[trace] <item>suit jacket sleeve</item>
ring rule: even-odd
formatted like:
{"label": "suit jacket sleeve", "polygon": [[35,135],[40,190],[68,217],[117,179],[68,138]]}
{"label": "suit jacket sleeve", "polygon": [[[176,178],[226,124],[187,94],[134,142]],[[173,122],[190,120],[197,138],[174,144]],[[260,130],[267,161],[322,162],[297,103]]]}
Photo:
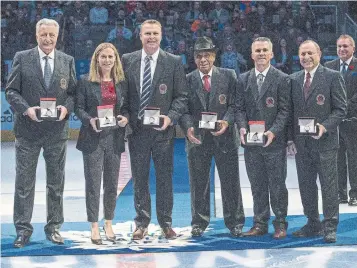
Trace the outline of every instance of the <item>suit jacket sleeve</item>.
{"label": "suit jacket sleeve", "polygon": [[284,75],[279,81],[277,99],[278,97],[277,107],[278,111],[276,117],[276,118],[272,126],[269,130],[276,135],[286,130],[286,127],[288,123],[289,119],[291,104],[290,98],[291,90],[291,81],[289,77]]}
{"label": "suit jacket sleeve", "polygon": [[223,120],[227,121],[229,125],[230,125],[234,124],[235,120],[236,108],[236,104],[235,102],[238,85],[237,77],[234,71],[233,70],[229,70],[230,81],[229,86],[229,91],[230,93],[227,101],[228,105],[227,110],[223,118]]}
{"label": "suit jacket sleeve", "polygon": [[336,76],[332,79],[332,83],[330,87],[331,101],[331,113],[326,120],[324,120],[321,124],[325,127],[327,131],[334,131],[337,127],[346,116],[347,112],[347,101],[345,84],[341,74],[331,71],[327,73]]}
{"label": "suit jacket sleeve", "polygon": [[244,81],[245,81],[247,74],[244,75],[246,76],[242,75],[241,74],[237,80],[236,101],[235,99],[236,117],[236,121],[238,128],[239,129],[244,128],[248,129],[248,125],[246,111],[246,107],[244,95],[245,85]]}
{"label": "suit jacket sleeve", "polygon": [[194,95],[195,93],[190,87],[192,76],[188,75],[186,75],[186,82],[189,89],[188,92],[188,107],[186,111],[179,120],[180,127],[181,127],[184,132],[185,136],[187,134],[187,130],[192,127],[194,127],[194,121],[192,117],[192,107],[193,105],[192,100],[194,99]]}
{"label": "suit jacket sleeve", "polygon": [[171,106],[168,112],[168,116],[171,120],[173,122],[178,122],[179,118],[187,111],[188,99],[188,93],[186,81],[185,76],[184,68],[182,64],[181,60],[178,56],[175,60],[177,61],[177,64],[175,64],[174,75],[173,99],[171,105]]}
{"label": "suit jacket sleeve", "polygon": [[85,126],[89,126],[90,124],[90,119],[92,118],[86,111],[86,98],[87,94],[86,92],[87,90],[86,85],[88,82],[84,80],[80,80],[78,84],[78,88],[76,96],[76,104],[75,113],[77,116],[81,121],[84,127]]}
{"label": "suit jacket sleeve", "polygon": [[67,114],[67,118],[73,111],[74,113],[74,108],[76,93],[76,86],[77,82],[75,70],[75,64],[74,59],[75,58],[71,57],[70,64],[69,69],[70,67],[70,74],[67,91],[67,97],[65,105],[64,105],[67,109],[68,113]]}
{"label": "suit jacket sleeve", "polygon": [[22,90],[22,85],[21,81],[22,79],[21,75],[22,69],[22,53],[17,52],[19,53],[16,53],[12,64],[12,71],[8,79],[8,81],[5,92],[7,101],[8,101],[11,106],[16,112],[21,114],[25,113],[28,108],[30,107],[26,100],[21,96]]}

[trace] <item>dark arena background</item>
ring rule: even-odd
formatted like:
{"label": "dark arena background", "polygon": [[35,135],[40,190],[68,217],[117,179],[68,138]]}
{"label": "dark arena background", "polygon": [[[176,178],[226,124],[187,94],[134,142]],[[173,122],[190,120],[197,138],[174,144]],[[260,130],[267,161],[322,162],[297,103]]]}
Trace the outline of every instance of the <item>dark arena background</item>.
{"label": "dark arena background", "polygon": [[[187,74],[196,69],[193,48],[197,37],[209,36],[218,49],[215,66],[233,69],[238,75],[255,67],[251,57],[251,41],[258,37],[268,37],[272,40],[274,56],[270,63],[285,73],[290,74],[301,70],[298,54],[298,46],[305,40],[312,39],[320,45],[322,52],[321,64],[337,58],[336,41],[341,34],[348,34],[357,42],[357,1],[246,1],[1,1],[1,217],[1,267],[11,268],[24,267],[136,267],[156,268],[241,267],[287,267],[342,268],[357,267],[357,207],[341,204],[337,244],[324,244],[321,237],[300,240],[292,237],[291,233],[305,224],[306,220],[301,203],[294,157],[288,157],[288,174],[286,182],[289,193],[288,221],[289,225],[287,240],[271,241],[272,228],[270,223],[269,234],[258,239],[229,237],[223,221],[222,200],[217,170],[213,165],[211,175],[211,222],[204,236],[199,239],[190,238],[191,222],[190,188],[184,138],[181,130],[177,125],[176,130],[174,165],[174,196],[173,227],[180,236],[173,242],[158,238],[159,225],[156,219],[155,200],[155,174],[152,166],[150,176],[150,187],[152,203],[152,223],[149,227],[149,235],[145,241],[134,243],[129,239],[134,227],[135,214],[129,150],[122,153],[118,193],[114,222],[115,234],[121,239],[115,244],[106,243],[100,247],[90,244],[90,224],[86,221],[85,190],[82,154],[76,148],[76,141],[81,123],[73,113],[69,118],[71,140],[68,144],[64,198],[64,222],[61,232],[66,241],[64,245],[54,245],[47,241],[42,229],[46,221],[46,175],[44,159],[40,156],[37,172],[35,203],[32,221],[34,229],[30,244],[22,249],[13,249],[12,244],[16,234],[12,219],[15,182],[15,138],[13,132],[14,116],[4,94],[8,76],[11,71],[13,58],[16,52],[37,47],[35,31],[37,21],[43,18],[55,19],[60,25],[59,35],[56,48],[74,57],[77,78],[81,79],[88,73],[91,57],[98,44],[109,41],[116,47],[120,55],[141,49],[140,28],[143,21],[151,18],[161,22],[163,33],[161,49],[180,56]],[[240,178],[246,222],[243,230],[247,231],[252,226],[253,204],[250,186],[245,167],[243,149],[239,147]],[[103,219],[102,203],[99,217]],[[322,214],[321,192],[319,206]]]}

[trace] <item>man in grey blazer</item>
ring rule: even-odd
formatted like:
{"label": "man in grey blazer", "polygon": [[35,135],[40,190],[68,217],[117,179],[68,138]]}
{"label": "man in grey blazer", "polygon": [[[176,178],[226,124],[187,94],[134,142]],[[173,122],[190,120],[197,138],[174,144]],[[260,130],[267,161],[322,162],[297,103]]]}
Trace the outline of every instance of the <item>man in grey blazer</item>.
{"label": "man in grey blazer", "polygon": [[[291,75],[292,89],[292,112],[291,127],[289,131],[289,152],[292,154],[296,153],[296,165],[300,192],[304,213],[308,219],[307,224],[292,234],[296,237],[307,237],[323,235],[325,243],[334,243],[336,239],[336,232],[339,219],[338,188],[337,159],[337,153],[339,145],[338,136],[338,126],[346,116],[347,108],[345,85],[341,73],[320,65],[321,51],[319,45],[310,39],[302,43],[299,48],[300,65],[305,69]],[[310,117],[315,118],[318,131],[316,135],[312,136],[300,135],[299,119],[303,117]],[[316,181],[318,174],[321,187],[324,220],[321,225],[318,207],[318,189]]]}
{"label": "man in grey blazer", "polygon": [[[240,76],[244,85],[237,93],[236,103],[237,111],[237,123],[240,133],[241,142],[244,147],[245,163],[253,197],[254,215],[254,226],[247,232],[243,233],[244,236],[258,236],[265,235],[268,231],[268,223],[270,216],[270,204],[275,216],[273,223],[275,231],[273,237],[276,239],[282,239],[286,237],[286,232],[288,225],[286,220],[288,203],[288,192],[285,184],[287,168],[286,150],[287,142],[287,125],[289,116],[291,83],[288,76],[279,70],[270,65],[270,61],[273,56],[273,46],[271,40],[265,37],[259,37],[252,42],[252,57],[256,67]],[[264,134],[267,139],[266,143],[262,146],[247,146],[244,139],[248,131],[249,122],[260,121],[264,122],[265,127]]]}
{"label": "man in grey blazer", "polygon": [[[22,247],[28,243],[33,230],[31,222],[34,201],[36,170],[39,154],[42,148],[46,164],[47,222],[44,229],[48,240],[58,244],[64,244],[59,230],[63,222],[63,195],[66,149],[68,136],[68,117],[73,110],[76,80],[75,71],[75,65],[73,57],[67,55],[55,49],[57,39],[59,31],[59,25],[55,20],[43,19],[36,24],[36,35],[38,46],[32,49],[16,53],[13,62],[12,70],[6,88],[6,98],[15,112],[15,123],[14,127],[16,155],[16,173],[14,207],[14,223],[16,228],[17,236],[14,242],[14,247]],[[41,98],[56,98],[56,108],[61,111],[57,121],[42,121],[36,116],[36,112],[39,108]]]}
{"label": "man in grey blazer", "polygon": [[[151,204],[149,188],[149,173],[151,156],[154,163],[156,174],[156,200],[157,218],[165,237],[169,239],[175,238],[176,234],[172,228],[173,191],[172,186],[173,164],[174,124],[187,109],[187,91],[184,70],[180,57],[167,53],[160,49],[160,42],[162,38],[161,24],[155,20],[148,20],[142,23],[140,33],[143,49],[135,52],[123,55],[122,60],[128,90],[129,124],[133,132],[129,137],[129,146],[133,181],[134,185],[134,200],[136,212],[135,222],[137,227],[133,234],[133,240],[142,239],[147,233],[147,229],[151,219]],[[152,107],[159,108],[163,123],[161,127],[153,128],[142,126],[143,112],[146,107]]]}
{"label": "man in grey blazer", "polygon": [[[347,203],[351,206],[357,206],[357,144],[356,140],[357,126],[357,58],[353,56],[355,49],[355,42],[351,36],[347,35],[341,35],[337,40],[337,53],[339,58],[335,60],[326,63],[325,66],[338,71],[343,75],[346,87],[347,99],[347,116],[339,126],[339,134],[340,147],[338,153],[339,201],[340,204]],[[349,194],[350,199],[348,201],[347,188],[347,173],[351,188]],[[347,162],[346,159],[346,152],[347,154]]]}
{"label": "man in grey blazer", "polygon": [[[189,110],[180,120],[180,124],[187,136],[186,145],[191,188],[192,236],[201,236],[208,225],[210,220],[210,169],[213,156],[214,157],[221,183],[224,220],[232,236],[237,237],[241,236],[245,219],[240,186],[238,159],[238,150],[235,138],[234,116],[235,112],[235,95],[239,85],[234,71],[227,69],[215,67],[214,63],[216,55],[216,50],[211,39],[207,37],[199,37],[194,46],[194,55],[197,69],[187,75],[187,79],[189,91]],[[199,121],[203,120],[201,115],[206,112],[217,114],[218,129],[209,129],[199,128]]]}

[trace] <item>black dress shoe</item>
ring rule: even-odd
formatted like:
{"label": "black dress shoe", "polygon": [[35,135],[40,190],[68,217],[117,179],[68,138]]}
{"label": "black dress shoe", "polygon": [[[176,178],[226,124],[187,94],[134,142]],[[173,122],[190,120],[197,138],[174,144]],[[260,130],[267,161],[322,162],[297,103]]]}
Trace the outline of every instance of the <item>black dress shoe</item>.
{"label": "black dress shoe", "polygon": [[352,197],[352,199],[351,197],[348,203],[349,206],[357,206],[357,198]]}
{"label": "black dress shoe", "polygon": [[268,233],[268,230],[266,228],[262,228],[258,226],[253,226],[248,232],[244,232],[243,235],[244,236],[260,236],[264,235]]}
{"label": "black dress shoe", "polygon": [[106,230],[104,225],[103,228],[103,229],[107,240],[111,242],[115,242],[116,240],[116,236],[115,235],[111,237],[107,235]]}
{"label": "black dress shoe", "polygon": [[64,241],[59,232],[59,231],[56,230],[52,232],[47,232],[46,234],[46,238],[50,241],[55,244],[64,244]]}
{"label": "black dress shoe", "polygon": [[330,231],[332,232],[325,232],[324,239],[325,242],[328,243],[335,243],[336,241],[336,232]]}
{"label": "black dress shoe", "polygon": [[303,237],[307,237],[322,236],[323,234],[323,232],[321,228],[309,225],[305,225],[300,229],[292,233],[293,236],[296,237],[302,238]]}
{"label": "black dress shoe", "polygon": [[236,237],[241,237],[243,236],[242,231],[242,227],[237,226],[233,227],[231,230],[230,228],[230,232],[231,236]]}
{"label": "black dress shoe", "polygon": [[203,235],[204,231],[204,229],[198,226],[193,226],[191,232],[192,237],[201,237]]}
{"label": "black dress shoe", "polygon": [[25,233],[18,234],[15,240],[14,241],[13,246],[16,248],[21,248],[25,246],[27,244],[28,244],[32,233],[27,232],[23,232]]}
{"label": "black dress shoe", "polygon": [[148,229],[144,227],[137,227],[137,229],[133,232],[132,236],[132,240],[140,240],[144,238],[147,234],[148,233]]}
{"label": "black dress shoe", "polygon": [[164,227],[163,229],[162,227],[162,232],[164,235],[166,239],[175,239],[176,237],[177,236],[175,231],[170,227]]}

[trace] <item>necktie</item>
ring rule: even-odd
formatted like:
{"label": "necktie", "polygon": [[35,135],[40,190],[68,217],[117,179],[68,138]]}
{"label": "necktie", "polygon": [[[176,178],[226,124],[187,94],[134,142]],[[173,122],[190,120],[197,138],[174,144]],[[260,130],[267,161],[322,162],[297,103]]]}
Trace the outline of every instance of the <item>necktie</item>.
{"label": "necktie", "polygon": [[347,68],[348,64],[345,62],[344,62],[340,65],[342,65],[341,71],[342,75],[345,75],[347,72]]}
{"label": "necktie", "polygon": [[49,61],[49,56],[46,56],[42,58],[45,60],[44,73],[44,77],[45,85],[47,89],[49,88],[52,75],[52,74],[49,62],[48,59]]}
{"label": "necktie", "polygon": [[261,73],[260,72],[257,76],[257,78],[258,92],[260,93],[262,85],[263,85],[264,79],[264,75]]}
{"label": "necktie", "polygon": [[303,91],[305,100],[306,102],[309,93],[311,82],[311,76],[309,72],[306,74],[306,78],[305,83],[303,87]]}
{"label": "necktie", "polygon": [[139,109],[138,118],[141,119],[144,113],[144,110],[148,104],[151,90],[151,69],[150,60],[153,58],[150,56],[146,56],[145,59],[145,63],[143,79],[141,96],[140,99],[140,105]]}
{"label": "necktie", "polygon": [[207,75],[204,75],[203,78],[204,84],[203,82],[204,88],[207,92],[210,92],[211,88],[210,82],[209,81],[209,77],[211,76]]}

